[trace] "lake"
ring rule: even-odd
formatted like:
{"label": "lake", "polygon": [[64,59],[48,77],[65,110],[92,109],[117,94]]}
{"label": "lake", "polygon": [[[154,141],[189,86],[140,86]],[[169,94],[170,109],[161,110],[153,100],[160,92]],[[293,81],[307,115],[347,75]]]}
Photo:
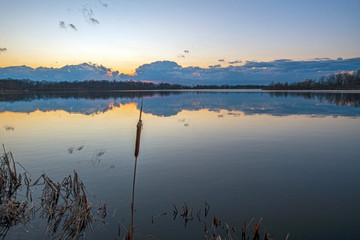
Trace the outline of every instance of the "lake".
{"label": "lake", "polygon": [[[143,98],[142,129],[140,152],[137,163],[134,222],[136,239],[150,238],[157,239],[205,239],[204,222],[209,229],[214,216],[236,229],[235,235],[241,239],[241,229],[245,221],[249,223],[253,217],[256,223],[262,217],[262,233],[266,227],[274,239],[285,239],[290,232],[290,239],[357,239],[360,234],[360,91],[304,92],[267,92],[259,90],[232,91],[117,92],[95,93],[61,93],[5,95],[0,95],[0,140],[29,173],[33,182],[44,172],[52,179],[60,181],[75,170],[85,185],[94,207],[100,200],[106,203],[108,213],[103,223],[99,220],[93,223],[95,230],[89,228],[84,231],[86,238],[99,239],[122,239],[130,223],[130,211],[134,166],[134,154],[136,127],[139,117],[141,102]],[[5,239],[36,239],[51,238],[51,233],[45,235],[47,220],[36,217],[25,226],[19,224],[9,228]],[[180,214],[185,203],[193,210],[193,219],[186,222]],[[38,187],[33,190],[34,201],[39,202]],[[204,215],[205,201],[210,205],[206,219]],[[173,217],[174,203],[179,211],[177,217]],[[200,222],[196,215],[202,208]]]}

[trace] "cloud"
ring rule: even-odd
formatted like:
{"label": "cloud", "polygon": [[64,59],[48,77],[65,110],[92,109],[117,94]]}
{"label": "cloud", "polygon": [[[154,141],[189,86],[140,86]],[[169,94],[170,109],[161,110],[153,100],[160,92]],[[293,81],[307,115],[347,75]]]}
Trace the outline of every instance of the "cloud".
{"label": "cloud", "polygon": [[185,55],[181,55],[183,54],[177,56],[180,58],[185,58]]}
{"label": "cloud", "polygon": [[182,67],[175,62],[165,61],[159,61],[149,64],[145,64],[136,69],[135,75],[128,75],[122,74],[119,76],[121,80],[127,80],[131,79],[138,80],[161,81],[171,83],[190,84],[188,85],[201,84],[217,84],[215,85],[228,84],[232,85],[239,84],[268,84],[273,81],[276,82],[293,82],[302,81],[306,79],[318,79],[322,76],[344,71],[360,70],[360,57],[351,59],[337,60],[325,59],[321,60],[301,61],[296,61],[289,59],[281,59],[268,62],[261,62],[247,61],[244,65],[238,66],[231,65],[227,67],[222,67],[218,65],[209,66],[208,68],[194,67]]}
{"label": "cloud", "polygon": [[69,24],[69,27],[76,31],[78,30],[74,24]]}
{"label": "cloud", "polygon": [[351,59],[335,60],[330,59],[303,61],[296,61],[288,59],[280,59],[268,62],[264,62],[246,61],[243,65],[223,67],[219,65],[209,66],[209,68],[196,67],[192,66],[188,67],[183,67],[175,62],[169,61],[159,61],[148,64],[144,64],[138,67],[133,75],[123,74],[100,65],[89,63],[85,63],[77,65],[71,65],[60,68],[46,68],[42,67],[34,69],[26,66],[8,67],[0,68],[0,79],[12,78],[17,79],[30,79],[40,81],[44,80],[51,81],[78,81],[94,79],[95,80],[129,80],[152,81],[174,83],[191,85],[202,84],[209,84],[220,85],[227,84],[231,85],[242,84],[268,84],[271,82],[293,82],[302,81],[306,79],[318,79],[322,76],[340,72],[347,72],[356,70],[360,70],[360,57]]}
{"label": "cloud", "polygon": [[209,68],[220,68],[222,66],[219,64],[215,65],[211,65],[207,67]]}
{"label": "cloud", "polygon": [[70,24],[66,25],[67,24],[63,21],[59,21],[59,27],[63,29],[67,29],[67,26],[76,31],[78,30],[74,24]]}
{"label": "cloud", "polygon": [[97,1],[104,7],[107,8],[108,6],[108,4],[103,2],[100,0]]}
{"label": "cloud", "polygon": [[237,60],[228,62],[230,64],[237,64],[243,62],[239,60]]}
{"label": "cloud", "polygon": [[224,62],[226,60],[222,59],[217,60],[220,62]]}
{"label": "cloud", "polygon": [[315,61],[321,61],[332,60],[330,58],[314,58]]}
{"label": "cloud", "polygon": [[184,50],[185,55],[186,54],[189,54],[189,50]]}
{"label": "cloud", "polygon": [[93,18],[90,18],[89,21],[93,24],[100,24],[100,23],[97,19]]}
{"label": "cloud", "polygon": [[0,48],[0,53],[6,52],[7,50],[7,48]]}
{"label": "cloud", "polygon": [[59,27],[65,29],[66,27],[66,25],[64,21],[59,21]]}
{"label": "cloud", "polygon": [[83,15],[86,21],[90,23],[96,25],[94,24],[99,24],[100,22],[96,19],[94,18],[94,14],[93,10],[89,7],[84,7],[82,10]]}
{"label": "cloud", "polygon": [[61,68],[49,68],[45,67],[33,68],[25,66],[21,66],[0,68],[0,79],[12,78],[15,79],[29,79],[37,81],[43,81],[41,80],[52,81],[79,81],[95,79],[96,80],[112,80],[118,77],[118,72],[115,72],[110,69],[100,65],[89,63],[83,63],[78,65],[68,65]]}
{"label": "cloud", "polygon": [[89,7],[84,7],[82,10],[83,16],[84,14],[85,19],[87,19],[93,16],[94,15],[93,10]]}

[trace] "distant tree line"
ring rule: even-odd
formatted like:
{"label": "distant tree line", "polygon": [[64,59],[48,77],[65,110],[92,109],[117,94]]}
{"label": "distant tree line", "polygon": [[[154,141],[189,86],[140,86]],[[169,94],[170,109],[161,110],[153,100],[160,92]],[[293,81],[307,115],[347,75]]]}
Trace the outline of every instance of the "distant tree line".
{"label": "distant tree line", "polygon": [[96,80],[78,81],[70,82],[64,81],[60,82],[40,81],[25,80],[5,79],[0,79],[0,90],[5,91],[37,92],[60,91],[100,91],[123,90],[164,90],[199,89],[260,89],[266,86],[262,85],[224,85],[220,86],[216,85],[206,85],[186,86],[178,84],[161,83],[157,83],[137,81],[129,80],[131,81],[120,81]]}
{"label": "distant tree line", "polygon": [[245,85],[196,85],[188,88],[191,89],[262,89],[267,86],[265,85],[258,85],[252,84],[249,84]]}
{"label": "distant tree line", "polygon": [[341,73],[333,74],[327,77],[322,77],[317,81],[310,79],[308,79],[302,82],[290,83],[272,83],[268,86],[263,89],[268,90],[343,90],[360,89],[360,70],[349,73]]}
{"label": "distant tree line", "polygon": [[49,91],[68,91],[95,90],[93,91],[102,90],[146,90],[169,89],[180,89],[183,87],[180,85],[173,85],[165,83],[155,84],[150,82],[132,81],[128,81],[124,82],[120,81],[96,80],[78,81],[70,82],[66,81],[58,82],[42,81],[22,80],[6,79],[2,79],[0,82],[0,89],[3,90],[33,91],[40,91],[44,92]]}

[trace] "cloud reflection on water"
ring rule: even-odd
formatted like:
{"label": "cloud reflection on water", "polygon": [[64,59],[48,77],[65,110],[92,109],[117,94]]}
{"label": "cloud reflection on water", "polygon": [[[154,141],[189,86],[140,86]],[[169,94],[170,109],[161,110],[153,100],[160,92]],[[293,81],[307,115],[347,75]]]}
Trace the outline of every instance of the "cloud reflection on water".
{"label": "cloud reflection on water", "polygon": [[147,107],[144,113],[150,113],[157,116],[173,116],[184,110],[195,110],[206,109],[213,111],[225,110],[242,112],[246,115],[259,114],[267,114],[275,116],[284,116],[297,114],[319,116],[349,116],[354,117],[360,115],[360,93],[326,92],[234,92],[179,91],[169,92],[117,92],[95,93],[68,93],[11,95],[1,96],[2,107],[0,107],[0,112],[8,111],[29,113],[38,110],[45,112],[50,111],[62,110],[71,113],[78,113],[88,115],[103,113],[121,105],[138,103],[140,98],[145,98]]}

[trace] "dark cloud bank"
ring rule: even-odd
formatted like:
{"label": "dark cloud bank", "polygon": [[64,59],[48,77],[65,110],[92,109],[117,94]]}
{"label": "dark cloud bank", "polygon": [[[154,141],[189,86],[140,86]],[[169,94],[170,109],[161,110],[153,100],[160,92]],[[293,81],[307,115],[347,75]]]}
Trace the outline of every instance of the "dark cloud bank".
{"label": "dark cloud bank", "polygon": [[192,67],[182,67],[175,62],[167,61],[159,61],[141,66],[136,69],[135,75],[119,74],[119,71],[114,71],[101,65],[91,64],[85,63],[77,65],[70,65],[60,68],[50,68],[40,67],[35,69],[25,66],[21,66],[0,68],[0,79],[6,78],[57,81],[108,80],[119,80],[123,81],[132,79],[193,85],[198,84],[228,84],[232,85],[237,84],[267,84],[271,82],[291,82],[302,81],[309,78],[314,79],[338,72],[360,70],[360,58],[342,59],[337,60],[327,59],[317,59],[310,61],[296,61],[285,59],[268,62],[257,62],[247,61],[243,66],[235,66],[221,67],[218,65],[208,68]]}

